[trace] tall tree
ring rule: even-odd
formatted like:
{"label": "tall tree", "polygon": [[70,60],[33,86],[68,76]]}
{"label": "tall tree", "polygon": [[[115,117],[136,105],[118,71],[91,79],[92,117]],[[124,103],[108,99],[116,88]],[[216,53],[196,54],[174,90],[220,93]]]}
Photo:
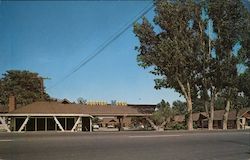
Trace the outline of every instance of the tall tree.
{"label": "tall tree", "polygon": [[144,17],[141,24],[137,23],[134,26],[134,31],[140,42],[140,46],[135,48],[139,51],[138,59],[139,65],[145,68],[150,66],[154,69],[150,72],[161,77],[161,78],[155,80],[156,85],[156,89],[165,88],[172,88],[184,96],[187,105],[188,125],[188,130],[193,130],[192,111],[192,96],[195,91],[195,79],[199,65],[197,60],[201,53],[199,47],[201,42],[196,37],[200,35],[192,28],[192,22],[196,23],[195,21],[200,19],[195,18],[195,12],[199,12],[198,17],[201,13],[201,7],[193,2],[191,1],[157,1],[155,4],[155,11],[156,15],[153,22],[161,28],[159,33],[155,32],[152,24]]}
{"label": "tall tree", "polygon": [[49,96],[45,91],[41,77],[36,73],[31,72],[27,71],[14,70],[10,70],[5,72],[0,80],[0,100],[2,104],[7,104],[8,102],[8,97],[13,94],[16,98],[17,103],[20,104],[25,105],[33,102],[39,100],[49,100]]}
{"label": "tall tree", "polygon": [[214,43],[214,45],[216,56],[216,73],[219,74],[217,79],[222,80],[220,81],[216,80],[219,85],[218,89],[225,95],[226,102],[224,118],[223,123],[223,129],[227,129],[227,124],[228,114],[231,107],[233,97],[237,94],[237,65],[238,61],[236,56],[233,51],[233,47],[238,44],[242,44],[241,49],[242,54],[246,54],[243,52],[250,52],[246,49],[250,47],[245,45],[246,41],[249,41],[249,23],[250,25],[249,13],[240,0],[230,0],[226,1],[208,0],[208,15],[212,20],[214,24],[214,29],[218,36]]}

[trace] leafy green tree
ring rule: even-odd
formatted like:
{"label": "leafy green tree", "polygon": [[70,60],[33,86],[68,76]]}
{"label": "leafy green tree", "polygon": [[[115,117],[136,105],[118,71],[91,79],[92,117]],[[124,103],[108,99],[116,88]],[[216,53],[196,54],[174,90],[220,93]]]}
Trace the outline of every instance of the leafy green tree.
{"label": "leafy green tree", "polygon": [[250,67],[249,69],[250,65],[245,71],[245,72],[239,75],[239,82],[238,84],[239,92],[243,92],[244,96],[248,97],[249,99],[250,95],[250,84],[249,86],[250,82]]}
{"label": "leafy green tree", "polygon": [[151,125],[155,130],[159,130],[164,129],[164,127],[169,121],[170,123],[170,119],[174,114],[174,113],[169,103],[164,101],[163,99],[159,104],[157,104],[156,110],[150,118],[150,120],[148,117],[148,120]]}
{"label": "leafy green tree", "polygon": [[196,37],[200,37],[200,33],[192,27],[192,23],[197,25],[197,21],[200,21],[201,7],[196,3],[192,1],[156,1],[155,6],[156,6],[155,11],[156,15],[153,22],[161,28],[159,33],[155,32],[153,26],[145,17],[140,25],[138,22],[134,26],[134,32],[140,42],[140,46],[136,47],[139,53],[138,58],[139,65],[145,68],[149,67],[153,68],[152,73],[161,77],[160,79],[155,79],[156,89],[165,88],[172,88],[184,96],[187,105],[188,123],[188,129],[193,130],[192,109],[192,95],[195,95],[195,81],[199,68],[199,62],[198,60],[202,52],[200,48],[201,41]]}
{"label": "leafy green tree", "polygon": [[217,91],[221,92],[224,96],[226,100],[225,112],[223,120],[223,129],[227,129],[227,122],[229,111],[230,110],[233,98],[237,93],[237,79],[238,81],[237,65],[239,62],[236,55],[234,55],[233,51],[233,47],[238,43],[242,44],[240,54],[244,55],[248,52],[249,46],[245,45],[246,41],[249,41],[249,29],[250,19],[249,13],[240,0],[219,1],[215,0],[209,0],[208,3],[208,9],[207,9],[209,17],[212,19],[214,26],[214,31],[218,34],[217,38],[214,42],[213,46],[215,50],[216,56],[216,73],[218,76],[216,77]]}
{"label": "leafy green tree", "polygon": [[[139,52],[138,59],[139,65],[145,68],[148,67],[154,68],[150,72],[161,77],[155,80],[156,85],[155,88],[159,89],[163,87],[168,88],[172,88],[183,95],[186,100],[188,120],[188,129],[192,130],[192,112],[195,102],[199,103],[203,100],[205,110],[207,114],[209,122],[209,129],[213,129],[213,121],[215,104],[219,95],[223,95],[226,101],[225,105],[224,126],[226,126],[229,110],[234,97],[237,93],[237,78],[238,80],[237,65],[240,62],[238,56],[234,55],[233,49],[236,44],[240,44],[241,48],[239,52],[242,57],[247,57],[249,62],[249,41],[250,37],[249,26],[249,14],[240,0],[218,1],[214,0],[204,1],[159,1],[155,2],[156,10],[155,8],[156,15],[154,19],[154,24],[159,26],[160,30],[156,32],[153,25],[146,19],[144,18],[141,24],[136,23],[134,27],[134,31],[140,42],[140,46],[136,48]],[[214,33],[218,36],[212,37],[211,30],[211,25]]]}
{"label": "leafy green tree", "polygon": [[153,119],[156,125],[162,125],[162,123],[166,123],[166,122],[171,115],[172,115],[172,111],[169,103],[164,101],[163,99],[157,106],[157,110],[153,113],[152,119]]}
{"label": "leafy green tree", "polygon": [[16,102],[19,104],[24,105],[40,100],[50,100],[49,95],[45,92],[45,88],[43,87],[43,83],[41,77],[36,73],[31,72],[27,71],[14,70],[10,70],[5,72],[0,80],[0,101],[3,105],[8,103],[8,99],[10,95],[14,95],[16,98]]}

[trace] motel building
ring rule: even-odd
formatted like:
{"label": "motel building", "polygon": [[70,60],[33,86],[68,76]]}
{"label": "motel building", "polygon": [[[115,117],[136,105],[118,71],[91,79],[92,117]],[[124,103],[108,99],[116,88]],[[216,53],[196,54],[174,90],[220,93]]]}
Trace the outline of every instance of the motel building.
{"label": "motel building", "polygon": [[116,105],[104,104],[100,105],[92,104],[74,104],[70,103],[66,100],[61,102],[50,102],[46,101],[40,102],[35,102],[28,105],[17,108],[14,96],[10,96],[9,101],[8,108],[2,108],[0,115],[0,122],[1,128],[9,132],[43,131],[78,132],[84,131],[92,132],[92,121],[94,117],[100,117],[105,118],[112,117],[118,121],[119,130],[122,130],[123,124],[123,120],[133,117],[146,117],[151,116],[154,110],[154,106],[132,105]]}

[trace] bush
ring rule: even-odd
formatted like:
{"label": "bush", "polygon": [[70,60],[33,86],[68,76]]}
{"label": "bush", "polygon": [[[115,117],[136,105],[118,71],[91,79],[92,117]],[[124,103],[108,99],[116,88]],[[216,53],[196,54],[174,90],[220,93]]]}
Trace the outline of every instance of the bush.
{"label": "bush", "polygon": [[198,128],[198,125],[195,123],[193,123],[193,128],[196,129]]}
{"label": "bush", "polygon": [[173,124],[169,124],[166,129],[177,130],[183,130],[187,129],[187,126],[185,124],[179,123],[171,123]]}

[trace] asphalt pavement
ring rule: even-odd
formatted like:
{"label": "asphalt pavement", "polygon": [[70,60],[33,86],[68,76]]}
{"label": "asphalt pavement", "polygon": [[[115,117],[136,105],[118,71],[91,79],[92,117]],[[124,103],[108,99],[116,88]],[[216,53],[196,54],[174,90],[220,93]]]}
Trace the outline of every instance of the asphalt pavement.
{"label": "asphalt pavement", "polygon": [[53,132],[45,133],[0,133],[0,160],[250,160],[250,131],[235,132],[237,131],[219,132],[152,132],[112,132],[104,133],[100,132],[92,133],[57,133]]}

